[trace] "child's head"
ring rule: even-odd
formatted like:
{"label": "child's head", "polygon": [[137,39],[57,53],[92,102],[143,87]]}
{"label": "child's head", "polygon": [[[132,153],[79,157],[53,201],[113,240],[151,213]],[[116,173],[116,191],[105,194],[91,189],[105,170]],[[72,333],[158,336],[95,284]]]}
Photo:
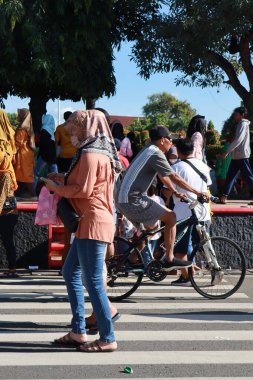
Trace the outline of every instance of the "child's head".
{"label": "child's head", "polygon": [[174,146],[172,146],[166,154],[167,159],[171,165],[172,165],[177,162],[178,158],[177,148]]}

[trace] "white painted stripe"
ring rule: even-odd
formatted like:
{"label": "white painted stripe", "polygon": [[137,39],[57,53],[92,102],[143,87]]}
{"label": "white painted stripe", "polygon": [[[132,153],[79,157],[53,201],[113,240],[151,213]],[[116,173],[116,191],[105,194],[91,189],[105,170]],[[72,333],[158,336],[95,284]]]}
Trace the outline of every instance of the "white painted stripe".
{"label": "white painted stripe", "polygon": [[[226,324],[235,322],[241,324],[253,323],[253,315],[251,314],[243,315],[245,314],[225,314],[221,315],[220,313],[216,314],[202,314],[201,316],[198,314],[176,314],[150,314],[146,315],[126,314],[121,314],[121,318],[116,322],[119,323],[167,323],[177,323],[196,324],[203,323],[207,324],[214,323],[224,323]],[[0,314],[0,323],[9,323],[15,322],[40,323],[44,324],[48,323],[56,325],[58,323],[63,323],[70,324],[72,315],[70,313],[58,314]]]}
{"label": "white painted stripe", "polygon": [[[181,378],[183,377],[178,378],[172,377],[174,378],[165,377],[167,378],[160,378],[162,377],[156,378],[148,378],[144,377],[141,379],[146,380],[215,380],[252,380],[252,377],[210,377],[187,377]],[[131,375],[131,380],[140,380],[140,378],[133,378]],[[124,378],[113,378],[113,380],[121,380]],[[95,380],[94,378],[92,379],[85,379],[88,380]],[[39,380],[46,380],[44,379],[36,379]],[[56,380],[54,379],[46,379],[49,380]],[[74,379],[77,380],[84,380],[82,379]],[[25,380],[31,380],[29,379],[22,379]]]}
{"label": "white painted stripe", "polygon": [[[148,378],[144,377],[141,379],[146,380],[215,380],[252,380],[252,377],[210,377],[187,377],[181,378],[183,377],[178,378],[172,377],[174,378],[165,377],[167,378],[160,378],[162,377],[156,378]],[[131,380],[140,380],[140,378],[133,378],[131,375]],[[124,378],[113,378],[113,380],[121,380]],[[88,380],[95,380],[94,378],[92,379],[85,379]],[[36,379],[39,380],[46,380],[44,379]],[[46,379],[49,380],[56,380],[54,379]],[[74,379],[77,380],[84,380],[82,379]],[[31,380],[29,379],[22,379],[25,380]]]}
{"label": "white painted stripe", "polygon": [[[20,286],[16,285],[6,286],[8,285],[1,286],[0,284],[0,291],[2,294],[2,291],[7,290],[21,290],[33,291],[50,290],[54,291],[55,290],[66,290],[66,286],[56,286],[52,285],[48,286],[44,285],[36,285],[36,287],[33,283],[32,285],[26,285]],[[175,286],[171,286],[169,282],[166,286],[155,285],[141,284],[136,291],[136,292],[145,290],[146,291],[152,290],[161,291],[169,291],[167,292],[174,291],[193,291],[193,287]],[[130,285],[126,286],[116,286],[112,288],[109,287],[110,291],[119,290],[125,290],[130,288]],[[223,284],[222,289],[230,290],[234,288],[234,286],[230,285],[224,285]],[[212,287],[212,289],[216,289],[216,287]],[[219,286],[218,289],[220,288]]]}
{"label": "white painted stripe", "polygon": [[[120,311],[120,309],[137,310],[143,311],[144,310],[152,310],[159,311],[159,309],[172,311],[175,310],[215,310],[231,310],[235,311],[242,310],[253,310],[253,303],[236,303],[224,302],[220,303],[217,301],[208,301],[203,298],[203,302],[192,303],[184,302],[180,304],[174,302],[160,303],[156,302],[150,303],[114,303],[115,307]],[[38,299],[38,302],[28,302],[24,303],[16,302],[1,302],[1,309],[11,309],[15,310],[22,309],[44,310],[51,309],[69,309],[70,307],[68,302],[41,302],[41,304]],[[88,302],[86,302],[86,307],[89,311],[91,308],[91,304]]]}
{"label": "white painted stripe", "polygon": [[[131,300],[141,300],[146,298],[148,299],[155,300],[157,297],[165,299],[170,298],[182,298],[184,297],[192,300],[197,299],[203,299],[203,296],[194,291],[195,292],[172,292],[164,293],[166,292],[161,293],[155,292],[150,293],[136,292],[131,296]],[[18,298],[30,299],[31,298],[36,297],[36,299],[42,298],[51,299],[57,297],[66,297],[68,296],[66,292],[61,293],[40,291],[41,292],[20,292],[0,293],[0,299],[3,298],[15,299]],[[241,299],[246,299],[250,298],[244,293],[236,293],[228,298]],[[120,293],[115,292],[115,293],[111,292],[110,295],[115,296]],[[89,299],[88,295],[86,299]]]}
{"label": "white painted stripe", "polygon": [[[7,279],[0,279],[0,288],[4,287],[8,288],[9,287],[21,286],[48,287],[53,287],[58,288],[58,287],[62,288],[66,287],[65,283],[62,277],[57,278],[57,276],[47,276],[43,278],[37,277],[24,277],[21,279],[22,277],[11,279],[5,280]],[[175,275],[168,275],[164,280],[160,282],[155,285],[156,287],[160,286],[165,287],[171,284],[171,281],[177,280],[179,276]],[[130,272],[128,277],[119,281],[121,281],[135,283],[136,281],[136,276]],[[144,275],[141,286],[156,284],[151,280]],[[208,279],[200,278],[199,277],[198,282],[206,283]],[[50,285],[46,284],[43,284],[43,282],[48,282],[51,281]],[[225,277],[222,282],[227,282]],[[58,285],[53,285],[55,281]],[[235,276],[229,276],[230,278]],[[42,283],[41,285],[36,283]],[[14,285],[14,283],[17,284],[18,285]]]}
{"label": "white painted stripe", "polygon": [[[194,291],[195,292],[176,292],[160,293],[154,292],[150,293],[136,292],[132,295],[130,299],[132,300],[136,299],[149,298],[155,299],[156,297],[163,298],[180,297],[185,297],[193,299],[195,298],[199,298],[203,299],[203,296]],[[229,299],[233,298],[240,299],[244,299],[251,298],[244,293],[236,293],[229,297]],[[113,295],[113,292],[110,294]],[[186,288],[182,289],[185,290],[185,289]]]}
{"label": "white painted stripe", "polygon": [[0,291],[7,289],[10,290],[34,290],[32,291],[41,290],[47,290],[45,289],[52,290],[62,290],[66,289],[66,287],[63,283],[63,285],[34,285],[32,282],[31,284],[21,285],[15,285],[11,284],[1,285],[0,283]]}
{"label": "white painted stripe", "polygon": [[[38,275],[40,274],[36,274],[33,276],[22,276],[22,274],[19,278],[9,279],[0,279],[0,288],[5,285],[10,287],[15,285],[13,284],[21,285],[30,286],[28,285],[40,286],[42,285],[37,285],[38,282],[43,284],[43,283],[47,282],[52,281],[52,284],[57,281],[57,285],[65,287],[65,282],[61,276],[47,274],[42,276]],[[162,286],[167,286],[172,281],[178,278],[178,276],[172,275],[168,275],[163,281],[157,284],[157,286],[161,285]],[[144,276],[143,281],[141,286],[145,286],[145,284],[155,284],[150,280],[147,278],[149,277]],[[127,278],[128,281],[131,280],[135,283],[136,277],[132,276],[131,278],[131,276]],[[231,275],[230,275],[227,279],[236,277]],[[246,275],[246,278],[251,278],[252,276],[250,275]],[[202,280],[206,282],[206,281],[202,279],[198,279],[198,282]],[[63,285],[59,285],[59,281],[61,284]],[[45,285],[48,286],[52,286],[50,285]],[[222,281],[226,281],[225,279]]]}
{"label": "white painted stripe", "polygon": [[[148,330],[140,331],[116,331],[116,337],[117,341],[189,341],[253,341],[253,331],[236,331],[232,330],[204,331],[195,330],[185,331],[146,331]],[[42,332],[38,333],[33,331],[21,332],[22,333],[10,331],[7,333],[1,333],[1,342],[51,342],[55,339],[63,335],[61,332],[53,333]],[[94,340],[93,336],[88,340]]]}
{"label": "white painted stripe", "polygon": [[85,353],[77,352],[58,352],[29,353],[14,352],[10,353],[0,353],[0,366],[13,366],[13,363],[17,363],[21,366],[51,366],[49,365],[60,366],[66,365],[70,366],[79,365],[83,366],[88,365],[117,365],[143,365],[170,364],[174,365],[187,364],[191,365],[194,364],[224,364],[252,364],[253,351],[179,351],[172,351],[168,352],[162,351],[128,351],[117,351],[113,353],[96,353],[96,355],[86,355]]}

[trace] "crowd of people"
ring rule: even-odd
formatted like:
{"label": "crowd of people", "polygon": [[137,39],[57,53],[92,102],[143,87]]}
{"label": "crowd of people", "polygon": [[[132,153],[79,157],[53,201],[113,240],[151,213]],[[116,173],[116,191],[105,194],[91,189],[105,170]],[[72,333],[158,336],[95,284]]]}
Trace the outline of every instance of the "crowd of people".
{"label": "crowd of people", "polygon": [[[77,345],[79,350],[86,352],[113,352],[117,347],[113,324],[120,316],[117,310],[109,301],[106,294],[106,272],[105,259],[106,255],[113,255],[113,243],[115,231],[133,238],[140,227],[153,230],[163,223],[166,258],[161,262],[164,272],[168,273],[174,270],[180,270],[180,276],[172,285],[188,286],[188,269],[192,264],[188,257],[196,238],[195,231],[190,229],[174,250],[177,221],[189,216],[189,208],[179,200],[186,197],[193,199],[201,198],[205,202],[204,211],[198,218],[209,228],[210,224],[210,208],[208,192],[212,183],[210,167],[206,164],[205,147],[206,120],[202,115],[196,115],[190,122],[186,137],[174,141],[167,127],[161,125],[150,129],[150,138],[138,154],[133,132],[125,135],[123,125],[117,120],[110,124],[109,114],[103,109],[69,112],[64,114],[65,123],[56,128],[53,116],[43,114],[38,153],[36,149],[31,115],[28,109],[20,109],[18,113],[18,127],[15,132],[11,126],[6,113],[0,109],[0,233],[7,255],[8,269],[2,276],[9,277],[18,276],[16,269],[16,256],[13,233],[18,217],[14,195],[35,198],[43,182],[49,191],[65,199],[73,210],[80,218],[71,243],[71,231],[65,230],[65,260],[62,272],[66,285],[72,313],[71,331],[53,343],[63,345]],[[223,160],[231,153],[232,158],[228,168],[228,175],[220,201],[225,204],[239,170],[252,190],[253,176],[249,161],[250,151],[249,122],[246,118],[246,108],[240,107],[233,112],[237,124],[233,141],[218,158]],[[87,343],[86,328],[93,326],[99,331],[99,339],[93,342]],[[93,308],[92,316],[85,317],[84,285],[89,295]],[[154,253],[159,236],[154,236],[152,241],[148,243]],[[148,265],[148,256],[144,246],[143,253],[145,265]]]}

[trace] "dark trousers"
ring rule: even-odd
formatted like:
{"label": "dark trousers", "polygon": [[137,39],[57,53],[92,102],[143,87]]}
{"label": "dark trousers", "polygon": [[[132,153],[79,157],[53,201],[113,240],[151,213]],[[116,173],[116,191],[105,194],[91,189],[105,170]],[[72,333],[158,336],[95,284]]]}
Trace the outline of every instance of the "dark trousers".
{"label": "dark trousers", "polygon": [[237,175],[240,170],[242,177],[248,184],[251,190],[252,188],[253,190],[253,174],[252,169],[249,162],[249,159],[242,159],[236,160],[232,159],[229,167],[226,179],[226,181],[224,189],[223,194],[228,196],[234,184]]}
{"label": "dark trousers", "polygon": [[6,251],[8,266],[9,269],[15,269],[16,261],[16,251],[14,243],[14,228],[16,224],[18,219],[18,215],[16,214],[8,214],[4,215],[0,215],[0,236]]}

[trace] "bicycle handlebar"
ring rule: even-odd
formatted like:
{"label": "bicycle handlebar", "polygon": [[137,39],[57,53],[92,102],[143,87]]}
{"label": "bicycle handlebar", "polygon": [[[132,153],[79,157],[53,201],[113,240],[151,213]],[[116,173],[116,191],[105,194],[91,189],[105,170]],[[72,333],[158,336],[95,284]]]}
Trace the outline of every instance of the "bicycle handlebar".
{"label": "bicycle handlebar", "polygon": [[198,197],[197,200],[193,200],[189,198],[185,197],[187,198],[181,198],[181,202],[189,204],[194,204],[192,203],[197,202],[202,204],[210,202],[209,201],[209,200],[214,203],[218,203],[219,202],[219,198],[212,195],[211,194],[207,201],[206,197],[202,196]]}

